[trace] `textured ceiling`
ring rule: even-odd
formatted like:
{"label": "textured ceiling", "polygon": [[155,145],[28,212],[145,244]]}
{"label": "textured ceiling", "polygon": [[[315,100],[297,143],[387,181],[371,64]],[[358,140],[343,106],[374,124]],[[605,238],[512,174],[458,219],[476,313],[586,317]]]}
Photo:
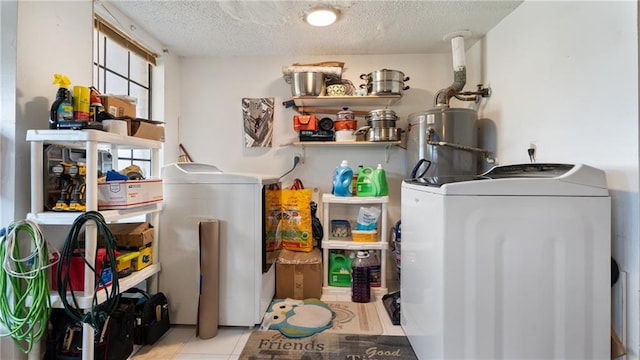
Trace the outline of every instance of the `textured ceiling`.
{"label": "textured ceiling", "polygon": [[[225,1],[203,0],[196,1],[124,0],[101,0],[105,5],[114,7],[159,41],[171,52],[180,56],[214,56],[319,55],[416,54],[449,52],[451,48],[450,42],[443,40],[444,35],[463,30],[471,31],[471,35],[465,39],[466,48],[472,45],[518,6],[522,1],[501,0],[497,1],[476,0],[472,1],[416,1],[398,0],[376,1],[348,1],[340,0],[318,1],[284,1],[276,0],[244,1]],[[339,20],[331,26],[318,28],[306,24],[301,20],[305,11],[317,5],[331,5],[340,10]]]}

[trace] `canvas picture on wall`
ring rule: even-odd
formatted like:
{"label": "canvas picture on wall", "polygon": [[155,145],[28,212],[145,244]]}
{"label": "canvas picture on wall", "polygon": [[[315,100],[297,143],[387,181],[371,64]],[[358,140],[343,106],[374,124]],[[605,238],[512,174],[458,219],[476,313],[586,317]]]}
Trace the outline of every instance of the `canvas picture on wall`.
{"label": "canvas picture on wall", "polygon": [[274,98],[242,98],[242,110],[244,126],[244,131],[245,147],[271,147],[272,143],[273,127]]}

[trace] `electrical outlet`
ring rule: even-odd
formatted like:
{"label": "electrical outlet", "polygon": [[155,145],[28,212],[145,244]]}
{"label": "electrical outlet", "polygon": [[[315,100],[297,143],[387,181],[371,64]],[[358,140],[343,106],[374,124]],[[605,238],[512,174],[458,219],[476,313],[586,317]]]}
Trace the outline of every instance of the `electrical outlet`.
{"label": "electrical outlet", "polygon": [[304,159],[301,153],[294,153],[293,155],[293,159],[294,165],[296,162],[296,158],[298,158],[298,163],[300,164],[304,163]]}
{"label": "electrical outlet", "polygon": [[534,142],[530,143],[529,147],[527,151],[529,156],[530,162],[534,163],[535,161],[536,163],[536,146]]}

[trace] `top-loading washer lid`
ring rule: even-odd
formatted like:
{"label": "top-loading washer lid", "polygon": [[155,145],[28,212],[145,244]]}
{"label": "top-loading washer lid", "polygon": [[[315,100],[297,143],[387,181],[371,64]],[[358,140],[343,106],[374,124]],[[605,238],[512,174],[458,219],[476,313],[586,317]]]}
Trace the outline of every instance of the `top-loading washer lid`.
{"label": "top-loading washer lid", "polygon": [[582,164],[517,164],[513,165],[496,166],[483,174],[475,176],[446,176],[418,179],[408,179],[404,181],[403,186],[408,185],[412,188],[423,187],[425,191],[449,195],[496,195],[567,196],[608,196],[606,177],[604,171]]}
{"label": "top-loading washer lid", "polygon": [[214,165],[199,163],[174,163],[164,166],[161,171],[162,175],[163,183],[170,184],[189,183],[212,184],[252,184],[256,183],[267,184],[271,184],[279,182],[279,176],[250,173],[239,173],[223,172]]}
{"label": "top-loading washer lid", "polygon": [[519,164],[499,166],[494,167],[482,175],[482,176],[494,179],[503,178],[513,178],[517,177],[536,178],[543,178],[558,177],[565,174],[575,167],[575,165],[565,164],[556,164],[533,163],[529,164]]}

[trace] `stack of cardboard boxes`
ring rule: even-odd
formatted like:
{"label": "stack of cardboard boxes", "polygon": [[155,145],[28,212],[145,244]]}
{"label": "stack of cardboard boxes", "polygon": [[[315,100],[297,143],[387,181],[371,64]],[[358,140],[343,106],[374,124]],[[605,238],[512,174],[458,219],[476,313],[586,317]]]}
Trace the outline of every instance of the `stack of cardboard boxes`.
{"label": "stack of cardboard boxes", "polygon": [[104,95],[106,96],[100,96],[101,101],[105,111],[122,121],[127,121],[127,130],[128,136],[136,137],[159,141],[164,141],[164,126],[159,126],[162,122],[138,118],[136,116],[136,105],[131,98],[124,96]]}

